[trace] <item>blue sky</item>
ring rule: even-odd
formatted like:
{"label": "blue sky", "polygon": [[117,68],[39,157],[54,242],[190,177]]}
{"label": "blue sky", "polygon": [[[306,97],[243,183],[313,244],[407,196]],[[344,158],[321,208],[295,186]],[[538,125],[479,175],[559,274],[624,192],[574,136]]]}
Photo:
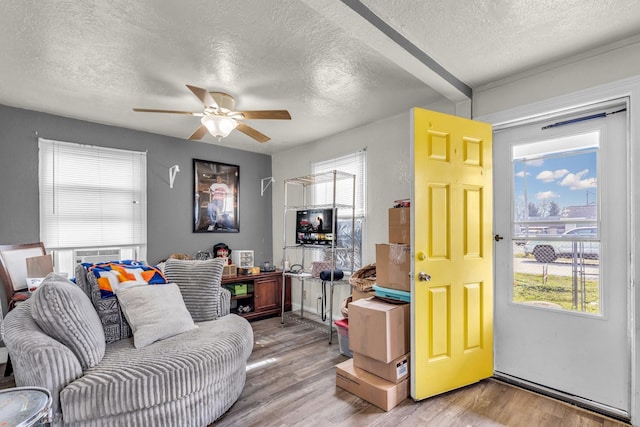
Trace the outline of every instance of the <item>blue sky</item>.
{"label": "blue sky", "polygon": [[531,160],[514,160],[514,198],[517,207],[524,204],[526,190],[527,202],[532,202],[540,207],[547,206],[552,200],[562,208],[566,206],[586,205],[588,200],[589,204],[596,203],[597,185],[597,152],[593,150],[586,150],[565,154],[558,154]]}

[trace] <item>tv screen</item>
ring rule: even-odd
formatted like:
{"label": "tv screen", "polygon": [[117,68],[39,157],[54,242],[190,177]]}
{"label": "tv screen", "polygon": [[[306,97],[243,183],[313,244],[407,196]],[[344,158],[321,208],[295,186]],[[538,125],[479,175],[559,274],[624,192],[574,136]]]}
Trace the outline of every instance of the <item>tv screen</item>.
{"label": "tv screen", "polygon": [[321,245],[330,245],[333,239],[332,229],[333,217],[333,209],[310,209],[306,210],[298,210],[296,213],[296,244]]}

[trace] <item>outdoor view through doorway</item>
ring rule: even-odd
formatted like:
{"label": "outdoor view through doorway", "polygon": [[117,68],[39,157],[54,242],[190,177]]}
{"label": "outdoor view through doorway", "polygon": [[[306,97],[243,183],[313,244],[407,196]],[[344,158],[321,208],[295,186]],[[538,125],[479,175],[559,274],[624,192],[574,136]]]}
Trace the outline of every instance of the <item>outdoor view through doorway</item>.
{"label": "outdoor view through doorway", "polygon": [[514,229],[513,250],[513,302],[539,305],[553,308],[600,314],[600,267],[599,263],[600,245],[598,227],[597,169],[600,133],[597,129],[593,131],[514,146],[512,150],[513,178],[513,225]]}

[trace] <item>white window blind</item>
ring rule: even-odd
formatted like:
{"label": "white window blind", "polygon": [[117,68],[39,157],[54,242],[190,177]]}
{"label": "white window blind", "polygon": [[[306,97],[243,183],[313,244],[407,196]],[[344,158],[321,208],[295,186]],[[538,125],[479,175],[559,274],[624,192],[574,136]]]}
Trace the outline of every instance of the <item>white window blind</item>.
{"label": "white window blind", "polygon": [[39,141],[40,225],[40,236],[48,250],[88,248],[115,246],[146,246],[146,153],[41,139]]}
{"label": "white window blind", "polygon": [[[312,173],[315,174],[337,170],[355,175],[355,217],[364,217],[366,213],[365,194],[366,152],[365,149],[357,152],[340,157],[324,161],[312,163]],[[352,192],[353,181],[349,180],[339,180],[336,184],[336,204],[349,205],[353,205]],[[333,191],[331,183],[314,186],[314,204],[332,204],[331,198]]]}

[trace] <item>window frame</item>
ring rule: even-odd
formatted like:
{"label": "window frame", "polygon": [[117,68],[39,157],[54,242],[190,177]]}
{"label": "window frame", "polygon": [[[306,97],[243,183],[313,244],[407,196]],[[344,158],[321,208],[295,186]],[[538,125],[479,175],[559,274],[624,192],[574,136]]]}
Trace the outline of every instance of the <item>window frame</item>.
{"label": "window frame", "polygon": [[[355,241],[354,246],[355,250],[354,269],[357,270],[363,266],[364,252],[366,237],[365,228],[367,215],[366,202],[366,167],[367,163],[366,148],[343,155],[320,161],[311,161],[310,168],[312,174],[324,173],[336,170],[356,175],[356,187],[354,215]],[[319,186],[314,186],[311,196],[314,204],[325,204],[328,200],[322,199],[324,191]],[[341,204],[350,205],[354,203],[350,200],[346,203],[339,199],[339,186],[336,190],[336,204]],[[351,219],[351,214],[347,215],[338,210],[338,216],[337,221]],[[341,238],[339,233],[337,237],[338,241],[344,240],[350,238],[347,234]],[[348,192],[349,199],[352,192]],[[342,225],[338,229],[344,229]],[[324,198],[328,197],[325,193]]]}

